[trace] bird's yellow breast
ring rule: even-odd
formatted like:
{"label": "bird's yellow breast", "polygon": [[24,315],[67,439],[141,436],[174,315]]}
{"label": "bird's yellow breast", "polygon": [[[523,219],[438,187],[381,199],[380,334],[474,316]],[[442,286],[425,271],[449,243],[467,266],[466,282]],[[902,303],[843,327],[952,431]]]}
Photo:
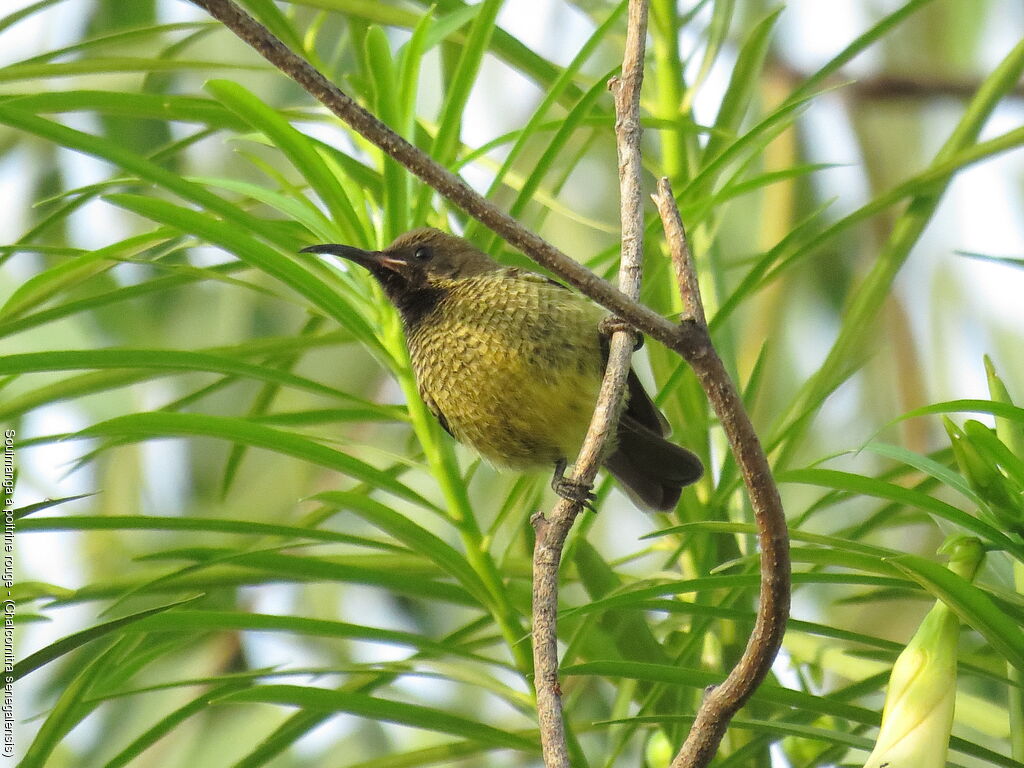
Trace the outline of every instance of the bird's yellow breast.
{"label": "bird's yellow breast", "polygon": [[444,283],[444,298],[417,326],[408,330],[409,349],[422,397],[458,440],[467,443],[492,462],[517,468],[550,463],[574,457],[584,437],[599,390],[604,364],[598,325],[605,312],[583,298],[536,275],[515,270],[503,270]]}

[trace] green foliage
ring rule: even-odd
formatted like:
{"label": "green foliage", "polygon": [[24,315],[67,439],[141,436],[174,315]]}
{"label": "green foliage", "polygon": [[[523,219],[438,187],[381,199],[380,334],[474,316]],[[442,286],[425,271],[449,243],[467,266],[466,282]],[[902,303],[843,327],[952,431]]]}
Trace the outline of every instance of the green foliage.
{"label": "green foliage", "polygon": [[[22,557],[17,595],[20,766],[381,766],[539,764],[529,635],[531,515],[551,502],[546,477],[495,472],[449,440],[418,399],[398,321],[369,277],[298,251],[321,241],[376,247],[414,225],[452,225],[510,264],[525,260],[311,101],[210,19],[161,24],[152,3],[123,18],[112,0],[93,4],[81,40],[0,68],[0,149],[21,167],[34,208],[17,211],[21,233],[0,249],[0,418],[18,432],[19,552],[70,551],[76,567],[57,572]],[[735,722],[716,763],[722,766],[767,766],[772,745],[802,768],[855,762],[871,749],[888,670],[931,600],[939,599],[961,618],[960,691],[950,764],[1016,766],[1024,755],[1024,654],[1024,413],[1019,379],[1005,386],[987,359],[990,400],[891,394],[901,341],[883,342],[890,355],[870,355],[896,324],[884,310],[903,301],[893,284],[959,171],[1024,144],[1024,129],[979,138],[984,125],[1024,72],[1024,43],[1009,51],[962,108],[942,145],[891,170],[894,178],[835,216],[813,180],[849,157],[818,158],[796,139],[809,109],[842,93],[833,77],[865,50],[891,57],[901,31],[938,20],[943,2],[913,0],[883,17],[801,82],[780,89],[777,29],[789,10],[715,0],[686,4],[654,0],[643,106],[647,173],[671,176],[698,261],[715,342],[738,381],[777,471],[793,530],[796,608],[776,672]],[[616,267],[614,113],[605,83],[620,61],[626,2],[564,3],[592,28],[564,65],[546,58],[500,26],[503,2],[248,1],[249,11],[407,139],[487,189],[488,196],[603,275]],[[633,764],[682,739],[704,688],[720,681],[747,641],[757,600],[757,544],[737,467],[693,374],[670,352],[650,343],[644,354],[677,440],[700,453],[711,470],[674,513],[649,525],[606,482],[567,545],[560,626],[568,733],[579,766]],[[648,208],[644,302],[668,316],[681,311],[653,207]],[[933,555],[944,534],[976,535],[988,550],[987,567],[973,584],[949,572]],[[497,62],[529,85],[530,109],[488,96]],[[0,18],[0,33],[62,12],[65,0],[43,0]],[[860,388],[849,430],[837,429],[825,408],[842,387]],[[482,99],[495,137],[471,147],[467,116]],[[70,152],[101,164],[97,178],[76,187]],[[721,73],[717,112],[694,108]],[[70,454],[74,473],[55,480],[51,468]],[[983,413],[988,422],[938,420],[937,415]],[[859,149],[870,162],[878,151],[864,132]],[[861,224],[885,233],[873,245]]]}

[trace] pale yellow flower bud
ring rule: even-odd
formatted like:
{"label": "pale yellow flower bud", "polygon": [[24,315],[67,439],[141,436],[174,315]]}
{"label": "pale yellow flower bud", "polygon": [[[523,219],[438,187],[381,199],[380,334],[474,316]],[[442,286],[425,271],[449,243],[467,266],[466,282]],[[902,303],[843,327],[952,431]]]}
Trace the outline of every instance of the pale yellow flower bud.
{"label": "pale yellow flower bud", "polygon": [[896,660],[891,675],[881,726],[875,748],[865,764],[865,768],[944,768],[953,717],[956,688],[956,655],[959,626],[958,618],[943,604],[939,603],[929,612],[913,639]]}
{"label": "pale yellow flower bud", "polygon": [[[937,601],[893,666],[876,745],[863,768],[945,768],[949,739],[953,721],[956,685],[959,619],[942,601]],[[972,579],[983,556],[982,545],[975,539],[964,539],[955,542],[950,563],[951,570],[968,579]]]}

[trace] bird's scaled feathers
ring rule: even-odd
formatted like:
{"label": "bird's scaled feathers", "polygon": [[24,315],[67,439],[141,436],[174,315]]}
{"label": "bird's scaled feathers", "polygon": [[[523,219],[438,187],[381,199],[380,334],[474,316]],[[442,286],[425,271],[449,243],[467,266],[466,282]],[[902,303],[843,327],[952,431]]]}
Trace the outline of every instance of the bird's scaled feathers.
{"label": "bird's scaled feathers", "polygon": [[[520,269],[502,267],[465,240],[427,227],[402,235],[382,251],[366,251],[343,245],[314,246],[306,250],[343,256],[370,270],[402,317],[421,396],[447,431],[495,464],[517,468],[564,463],[577,455],[595,407],[607,358],[607,344],[598,326],[607,313],[584,297],[540,275]],[[700,479],[703,469],[696,455],[665,440],[667,424],[631,370],[625,410],[604,464],[638,505],[651,511],[674,508],[683,487]]]}
{"label": "bird's scaled feathers", "polygon": [[469,445],[495,464],[521,469],[550,464],[576,455],[584,438],[597,397],[603,371],[603,355],[597,326],[605,312],[581,297],[537,275],[520,270],[508,269],[437,283],[445,297],[421,322],[407,329],[409,349],[421,393],[426,403],[457,439]]}

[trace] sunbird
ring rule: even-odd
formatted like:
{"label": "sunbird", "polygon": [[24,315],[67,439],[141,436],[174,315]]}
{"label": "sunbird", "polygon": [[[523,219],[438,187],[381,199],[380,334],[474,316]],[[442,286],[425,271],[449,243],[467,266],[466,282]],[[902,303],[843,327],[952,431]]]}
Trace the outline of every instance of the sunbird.
{"label": "sunbird", "polygon": [[[557,282],[528,270],[502,266],[464,239],[433,228],[421,228],[403,234],[380,252],[337,244],[314,245],[302,251],[339,256],[369,270],[400,315],[421,398],[446,431],[496,466],[522,470],[555,465],[552,488],[562,496],[587,501],[563,475],[569,460],[578,454],[591,419],[607,360],[608,340],[599,327],[607,311]],[[627,401],[603,463],[638,507],[652,512],[674,509],[684,487],[699,480],[704,470],[697,455],[666,440],[668,425],[631,368],[628,378]]]}

